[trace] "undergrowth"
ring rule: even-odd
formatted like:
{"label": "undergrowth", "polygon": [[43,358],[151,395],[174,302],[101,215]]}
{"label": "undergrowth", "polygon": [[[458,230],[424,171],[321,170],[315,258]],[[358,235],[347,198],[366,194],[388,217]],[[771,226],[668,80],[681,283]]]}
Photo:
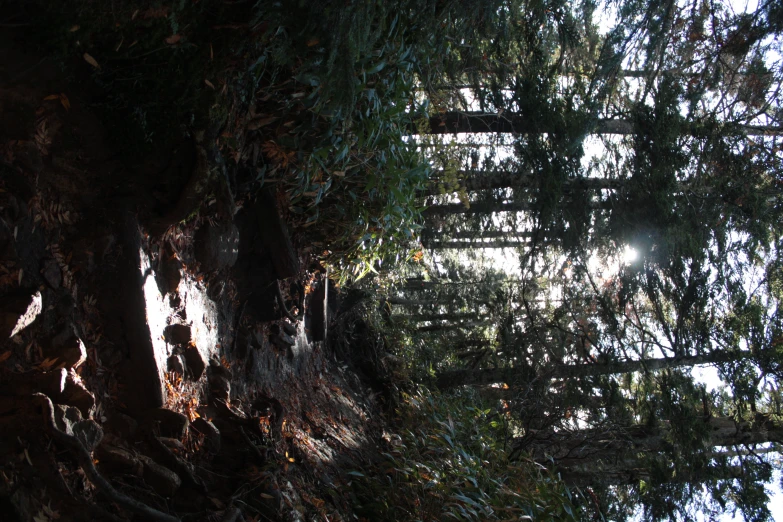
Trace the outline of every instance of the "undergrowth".
{"label": "undergrowth", "polygon": [[366,520],[381,521],[403,521],[452,520],[465,521],[508,520],[563,521],[581,519],[579,492],[572,492],[552,473],[535,463],[525,460],[509,461],[502,440],[503,422],[498,412],[476,405],[475,397],[465,395],[445,395],[420,387],[415,393],[405,397],[403,406],[398,409],[399,435],[384,435],[386,448],[380,461],[370,468],[350,472],[357,513]]}
{"label": "undergrowth", "polygon": [[[405,346],[410,342],[396,324],[389,324],[384,320],[383,308],[359,283],[347,294],[332,334],[337,353],[343,360],[351,360],[364,376],[389,388],[389,393],[381,394],[387,406],[390,426],[383,436],[378,459],[363,468],[350,470],[352,500],[357,514],[365,521],[485,521],[498,520],[573,521],[586,519],[581,506],[588,505],[579,490],[569,490],[556,474],[524,456],[510,460],[507,441],[518,435],[519,428],[499,405],[481,397],[477,391],[468,389],[446,393],[414,383],[430,381],[418,350]],[[368,370],[366,366],[376,366],[379,370]]]}

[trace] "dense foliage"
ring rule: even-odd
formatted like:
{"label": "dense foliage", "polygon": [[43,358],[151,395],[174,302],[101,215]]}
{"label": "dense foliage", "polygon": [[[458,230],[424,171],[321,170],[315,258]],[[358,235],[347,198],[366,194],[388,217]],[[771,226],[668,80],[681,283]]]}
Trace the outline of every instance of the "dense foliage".
{"label": "dense foliage", "polygon": [[410,396],[406,396],[398,414],[399,435],[388,435],[382,458],[372,469],[353,472],[358,513],[370,520],[406,521],[427,520],[451,520],[472,521],[517,519],[546,521],[579,520],[578,507],[584,500],[577,491],[570,491],[555,475],[531,461],[510,461],[503,445],[502,436],[507,420],[491,407],[478,407],[482,400],[471,394],[447,396],[422,388]]}
{"label": "dense foliage", "polygon": [[[116,118],[118,140],[148,145],[173,134],[205,132],[229,163],[237,186],[251,199],[263,187],[274,187],[301,239],[344,282],[375,274],[359,285],[379,301],[390,350],[404,357],[410,377],[443,390],[412,393],[398,413],[400,438],[390,437],[381,463],[354,473],[357,504],[370,520],[500,520],[527,516],[537,520],[588,517],[631,518],[639,505],[653,519],[689,520],[697,512],[739,511],[747,520],[768,520],[764,483],[769,481],[781,443],[781,193],[781,36],[783,12],[775,1],[761,2],[755,10],[739,14],[722,2],[566,2],[557,0],[248,2],[199,1],[101,10],[90,0],[45,12],[52,35],[40,41],[60,49],[64,61],[77,59],[106,94],[101,106]],[[708,387],[696,377],[695,367],[711,369],[718,385]],[[572,486],[591,488],[577,502],[555,473]]]}

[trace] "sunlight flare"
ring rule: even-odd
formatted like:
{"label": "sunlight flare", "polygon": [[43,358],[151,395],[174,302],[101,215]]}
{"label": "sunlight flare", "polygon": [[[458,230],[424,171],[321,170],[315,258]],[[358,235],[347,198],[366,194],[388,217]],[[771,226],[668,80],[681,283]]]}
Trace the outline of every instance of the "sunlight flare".
{"label": "sunlight flare", "polygon": [[634,248],[630,246],[626,246],[623,252],[623,257],[622,259],[624,264],[630,264],[634,262],[638,259],[638,252]]}

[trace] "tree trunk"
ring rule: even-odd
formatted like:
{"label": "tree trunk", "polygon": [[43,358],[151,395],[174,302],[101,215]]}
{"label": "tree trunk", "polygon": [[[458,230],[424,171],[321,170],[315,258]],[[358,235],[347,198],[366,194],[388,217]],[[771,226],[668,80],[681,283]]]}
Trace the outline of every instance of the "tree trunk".
{"label": "tree trunk", "polygon": [[[592,466],[592,462],[599,462],[615,464],[640,453],[658,453],[671,448],[672,442],[670,434],[672,421],[666,421],[656,426],[636,425],[625,428],[616,428],[608,431],[603,429],[598,430],[588,429],[572,432],[544,433],[518,439],[514,446],[523,445],[533,459],[542,462],[552,457],[559,466],[569,467]],[[706,436],[702,442],[703,449],[783,441],[783,424],[771,418],[762,418],[757,422],[744,421],[736,422],[732,417],[711,417],[704,420]]]}
{"label": "tree trunk", "polygon": [[[531,210],[531,203],[527,200],[505,202],[501,201],[479,201],[470,203],[470,207],[466,207],[463,203],[454,203],[430,206],[422,212],[423,216],[447,215],[458,214],[489,214],[507,211],[527,211]],[[604,200],[605,201],[591,202],[587,204],[592,209],[598,209],[607,210],[613,208],[614,205],[612,201]]]}
{"label": "tree trunk", "polygon": [[[461,286],[480,285],[487,284],[486,280],[477,279],[479,280],[436,281],[408,281],[400,288],[408,290],[434,289],[451,287],[456,286]],[[509,279],[511,278],[498,281],[501,284],[522,284],[528,282],[530,282],[522,279]],[[519,233],[524,237],[525,233]]]}
{"label": "tree trunk", "polygon": [[[523,446],[533,459],[540,463],[553,462],[573,480],[580,476],[611,477],[614,484],[621,483],[620,477],[638,477],[638,473],[644,466],[642,455],[655,455],[672,450],[671,422],[667,421],[657,426],[637,425],[623,429],[603,430],[584,430],[573,432],[535,434],[531,437],[518,439],[515,448]],[[732,417],[710,417],[703,420],[706,436],[699,443],[708,456],[723,456],[727,454],[718,448],[783,441],[783,423],[768,417],[759,417],[755,422],[745,421],[736,422]],[[689,470],[677,470],[679,476]]]}
{"label": "tree trunk", "polygon": [[392,297],[385,298],[387,303],[393,305],[416,306],[430,305],[445,304],[445,302],[437,300],[424,300],[408,299]]}
{"label": "tree trunk", "polygon": [[[625,467],[608,468],[592,471],[563,469],[559,470],[559,475],[566,484],[572,487],[594,487],[598,485],[605,487],[637,484],[641,481],[650,482],[651,478],[650,469],[641,464],[637,467],[630,463]],[[667,483],[702,483],[709,479],[718,480],[722,479],[726,480],[740,478],[744,473],[743,466],[739,465],[725,468],[711,467],[697,471],[687,469],[679,470],[677,474],[668,478]]]}
{"label": "tree trunk", "polygon": [[[427,242],[424,246],[428,249],[455,249],[484,248],[494,249],[501,248],[518,248],[527,247],[532,243],[528,241],[500,240],[498,241],[447,241]],[[539,245],[554,243],[548,240],[546,243],[539,243]]]}
{"label": "tree trunk", "polygon": [[[621,374],[642,371],[653,371],[668,368],[682,367],[733,361],[751,357],[749,352],[730,353],[720,352],[714,352],[706,355],[641,360],[621,361],[606,363],[582,364],[565,364],[553,365],[549,368],[542,370],[541,374],[554,379],[574,378],[615,374]],[[531,377],[531,368],[492,368],[475,370],[450,370],[439,372],[437,376],[438,385],[441,389],[466,385],[470,386],[522,382]]]}
{"label": "tree trunk", "polygon": [[463,323],[442,323],[419,327],[416,330],[420,332],[426,332],[441,331],[461,329],[474,328],[488,325],[491,321],[470,321]]}
{"label": "tree trunk", "polygon": [[[511,387],[505,388],[489,386],[479,388],[478,392],[481,397],[487,400],[493,401],[500,400],[509,401],[524,408],[526,402],[530,403],[524,397],[525,391],[518,387]],[[595,396],[583,396],[579,398],[580,404],[574,407],[578,408],[581,406],[595,408],[604,408],[608,406],[607,401],[602,397],[597,395]],[[627,404],[633,406],[634,402],[632,399],[622,399],[615,399],[614,404]]]}
{"label": "tree trunk", "polygon": [[396,319],[406,319],[410,321],[420,322],[429,321],[437,321],[439,320],[452,321],[464,319],[472,319],[477,320],[482,315],[476,312],[449,312],[445,313],[436,313],[428,314],[424,313],[420,314],[398,315],[392,316]]}
{"label": "tree trunk", "polygon": [[[531,187],[536,178],[534,174],[504,171],[486,171],[464,170],[457,173],[460,188],[470,192],[485,190],[508,188],[522,188]],[[584,189],[599,190],[615,190],[623,186],[624,181],[616,179],[596,178],[577,178],[567,180],[563,185],[566,190]],[[441,195],[438,185],[439,181],[437,177],[431,180],[431,184],[424,195],[428,196]],[[447,190],[447,194],[455,191]]]}
{"label": "tree trunk", "polygon": [[488,340],[484,339],[467,339],[459,342],[459,346],[466,347],[481,347],[490,345],[492,343]]}
{"label": "tree trunk", "polygon": [[414,291],[430,289],[444,288],[450,285],[460,285],[479,284],[483,282],[479,281],[446,281],[442,282],[438,281],[409,281],[404,284],[401,289]]}
{"label": "tree trunk", "polygon": [[[474,133],[502,133],[527,134],[552,132],[553,129],[548,122],[534,122],[517,113],[511,113],[500,115],[491,113],[469,112],[449,112],[430,117],[424,133],[429,134]],[[597,121],[588,132],[594,134],[609,134],[628,135],[636,133],[632,121],[613,119],[603,119]],[[783,134],[783,128],[776,126],[762,126],[738,125],[734,127],[740,132],[749,136],[775,136]],[[699,126],[692,124],[688,132],[695,136],[702,136],[707,133]],[[412,121],[408,128],[410,134],[418,134],[417,121]]]}
{"label": "tree trunk", "polygon": [[535,233],[527,231],[507,231],[485,230],[476,232],[470,231],[458,231],[451,234],[451,237],[455,239],[484,239],[511,238],[532,238]]}

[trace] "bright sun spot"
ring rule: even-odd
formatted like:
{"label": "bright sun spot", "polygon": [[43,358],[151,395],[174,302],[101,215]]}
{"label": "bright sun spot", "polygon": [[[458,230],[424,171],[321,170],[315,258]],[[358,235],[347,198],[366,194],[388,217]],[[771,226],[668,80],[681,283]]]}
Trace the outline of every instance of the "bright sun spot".
{"label": "bright sun spot", "polygon": [[637,260],[638,256],[638,252],[633,248],[627,245],[624,251],[622,260],[624,264],[628,264],[632,263]]}

